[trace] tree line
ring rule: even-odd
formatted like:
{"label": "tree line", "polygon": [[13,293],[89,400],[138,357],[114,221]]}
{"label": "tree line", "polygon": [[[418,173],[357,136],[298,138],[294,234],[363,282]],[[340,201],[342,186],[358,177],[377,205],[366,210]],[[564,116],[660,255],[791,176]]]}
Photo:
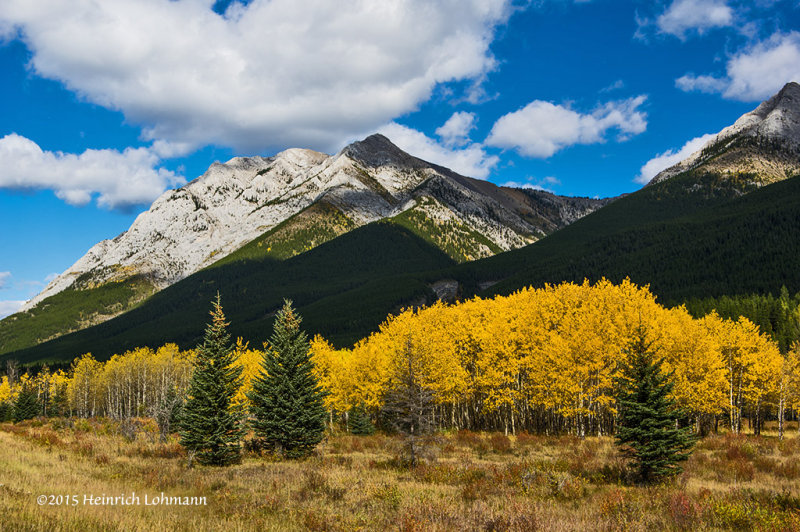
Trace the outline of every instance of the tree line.
{"label": "tree line", "polygon": [[[404,383],[410,367],[431,403],[428,424],[435,428],[570,433],[580,436],[615,433],[618,422],[619,376],[628,359],[629,344],[643,330],[653,355],[673,384],[670,396],[684,413],[683,423],[702,433],[723,425],[740,432],[746,419],[757,434],[767,419],[778,419],[782,431],[785,417],[796,418],[800,407],[800,345],[794,343],[782,354],[777,344],[748,318],[725,319],[714,312],[694,319],[685,307],[666,308],[658,304],[650,291],[627,280],[617,284],[604,280],[594,283],[566,283],[523,289],[511,295],[410,309],[388,318],[377,331],[350,349],[337,349],[319,335],[311,341],[307,368],[324,393],[327,424],[363,425],[365,420],[389,427],[397,416],[386,402]],[[181,410],[192,400],[192,379],[197,377],[201,347],[184,351],[169,343],[156,349],[137,348],[100,363],[88,353],[77,358],[68,371],[41,370],[36,376],[9,374],[0,380],[0,414],[4,418],[39,415],[106,416],[119,419],[141,416],[153,417],[165,433],[173,430]],[[252,417],[256,408],[253,398],[265,376],[278,374],[283,368],[264,363],[277,353],[278,338],[272,338],[261,350],[240,341],[230,344],[230,365],[239,374],[231,382],[230,407]],[[15,408],[22,396],[28,406],[23,410]],[[276,394],[281,397],[292,395],[284,389]]]}
{"label": "tree line", "polygon": [[603,279],[596,283],[548,285],[539,289],[530,288],[490,299],[476,298],[453,305],[438,303],[426,308],[410,309],[388,319],[378,331],[349,349],[336,349],[319,335],[311,343],[321,384],[329,393],[325,403],[330,411],[341,415],[362,404],[377,417],[387,394],[398,385],[407,350],[414,351],[420,377],[434,396],[436,425],[441,428],[567,433],[581,435],[614,433],[618,413],[616,380],[627,359],[626,350],[639,328],[645,331],[655,357],[663,360],[662,368],[675,384],[671,394],[698,432],[704,433],[722,423],[739,433],[746,418],[758,434],[767,417],[778,418],[782,429],[785,414],[796,416],[800,405],[800,347],[795,343],[783,357],[776,343],[747,318],[724,319],[714,312],[694,319],[684,307],[666,308],[656,303],[653,293],[626,280],[616,285]]}

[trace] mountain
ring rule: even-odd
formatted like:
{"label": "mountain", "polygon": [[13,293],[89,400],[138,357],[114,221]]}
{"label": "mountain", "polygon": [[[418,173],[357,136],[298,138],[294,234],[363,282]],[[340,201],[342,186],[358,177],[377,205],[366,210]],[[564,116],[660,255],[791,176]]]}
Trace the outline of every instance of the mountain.
{"label": "mountain", "polygon": [[557,196],[543,191],[498,187],[485,181],[471,179],[403,152],[383,135],[373,135],[331,156],[306,149],[289,149],[271,157],[237,157],[224,164],[215,163],[202,176],[176,190],[167,191],[122,234],[111,240],[101,241],[24,306],[22,312],[0,321],[0,353],[22,348],[103,322],[140,305],[155,293],[211,265],[266,258],[286,260],[359,227],[383,219],[391,219],[442,251],[459,263],[524,246],[576,220],[611,201]]}
{"label": "mountain", "polygon": [[648,184],[652,185],[689,171],[701,171],[722,176],[739,177],[754,185],[762,185],[782,180],[800,172],[800,84],[790,81],[775,95],[738,119],[734,124],[722,130],[697,151],[684,160],[656,175]]}

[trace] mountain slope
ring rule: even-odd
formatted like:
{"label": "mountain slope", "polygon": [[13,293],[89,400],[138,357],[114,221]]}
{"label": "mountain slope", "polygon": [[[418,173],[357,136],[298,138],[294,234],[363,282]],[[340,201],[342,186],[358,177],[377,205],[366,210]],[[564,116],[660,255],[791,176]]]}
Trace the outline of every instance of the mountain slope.
{"label": "mountain slope", "polygon": [[308,331],[322,334],[337,345],[348,345],[375,330],[385,317],[404,306],[435,302],[437,281],[455,283],[460,296],[506,294],[525,286],[605,277],[615,281],[628,277],[640,284],[648,284],[664,303],[679,302],[688,297],[759,292],[778,292],[784,284],[791,292],[800,291],[800,239],[796,230],[800,221],[800,176],[763,187],[748,194],[708,198],[705,207],[694,205],[678,216],[666,218],[662,209],[661,218],[639,226],[623,224],[626,214],[641,214],[660,200],[671,203],[662,188],[668,181],[628,196],[530,246],[460,265],[395,221],[381,221],[360,228],[286,261],[263,259],[237,261],[200,271],[153,296],[140,306],[112,320],[3,357],[22,361],[67,360],[89,350],[101,359],[139,345],[157,346],[171,340],[190,348],[201,335],[210,299],[220,290],[233,333],[253,342],[262,341],[269,329],[269,318],[285,296],[295,300]]}
{"label": "mountain slope", "polygon": [[616,281],[628,276],[640,284],[648,284],[665,300],[679,301],[687,297],[771,291],[778,292],[783,284],[795,291],[800,289],[797,273],[798,257],[795,253],[798,243],[800,184],[795,176],[800,174],[800,85],[790,82],[777,94],[742,117],[685,160],[658,174],[646,187],[619,200],[528,247],[465,265],[449,275],[486,294],[506,293],[526,285],[606,277]]}
{"label": "mountain slope", "polygon": [[[424,301],[432,296],[432,289],[413,276],[421,272],[442,269],[455,263],[444,253],[405,228],[391,222],[379,221],[354,230],[303,254],[284,261],[266,258],[237,261],[202,270],[154,295],[137,308],[103,323],[0,358],[14,358],[24,363],[41,360],[70,360],[77,354],[90,351],[100,359],[136,346],[176,342],[185,347],[193,347],[202,336],[211,300],[220,292],[232,334],[253,341],[263,341],[268,335],[272,317],[285,298],[291,298],[302,315],[306,329],[351,341],[362,331],[376,328],[388,311],[398,310],[400,306]],[[355,294],[348,308],[328,308],[324,301],[346,293]]]}
{"label": "mountain slope", "polygon": [[687,298],[739,294],[777,292],[785,285],[793,292],[800,290],[800,236],[796,233],[800,222],[800,176],[764,187],[745,195],[727,200],[709,201],[704,208],[689,209],[679,216],[651,221],[632,217],[630,226],[620,225],[614,215],[646,207],[648,200],[635,195],[622,199],[607,209],[619,209],[619,213],[599,211],[531,246],[464,266],[448,274],[468,285],[487,288],[482,294],[508,293],[528,285],[541,285],[546,282],[596,280],[602,277],[618,282],[626,277],[640,284],[649,284],[662,301],[679,302]]}

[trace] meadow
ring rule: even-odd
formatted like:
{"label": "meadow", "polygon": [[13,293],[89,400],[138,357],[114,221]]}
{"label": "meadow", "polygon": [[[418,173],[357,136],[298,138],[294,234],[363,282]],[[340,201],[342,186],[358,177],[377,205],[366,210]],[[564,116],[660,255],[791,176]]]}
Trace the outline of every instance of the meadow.
{"label": "meadow", "polygon": [[[668,485],[644,487],[628,483],[625,466],[611,437],[554,436],[453,431],[437,433],[428,446],[428,459],[412,469],[398,461],[402,438],[391,435],[354,436],[344,432],[331,432],[311,457],[303,461],[278,461],[246,449],[241,464],[226,468],[187,467],[186,454],[173,434],[163,443],[153,420],[142,417],[118,422],[103,418],[77,419],[50,418],[0,424],[0,530],[28,531],[143,530],[469,530],[508,531],[545,530],[800,530],[800,444],[796,423],[789,423],[786,439],[779,441],[770,425],[759,435],[714,434],[700,441],[681,475]],[[82,497],[132,495],[206,497],[205,506],[85,505]],[[79,496],[79,504],[49,504],[37,504],[40,495]]]}

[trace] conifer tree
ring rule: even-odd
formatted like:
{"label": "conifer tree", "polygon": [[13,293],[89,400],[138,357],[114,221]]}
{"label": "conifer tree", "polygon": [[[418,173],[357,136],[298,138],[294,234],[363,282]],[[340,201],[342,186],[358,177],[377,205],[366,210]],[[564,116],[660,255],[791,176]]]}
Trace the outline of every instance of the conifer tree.
{"label": "conifer tree", "polygon": [[661,371],[662,360],[654,358],[643,326],[640,327],[629,348],[627,363],[623,364],[622,375],[618,382],[620,389],[618,400],[619,413],[616,437],[617,442],[622,448],[623,453],[633,461],[638,482],[647,484],[662,481],[680,473],[682,469],[678,464],[688,459],[695,441],[690,427],[677,427],[677,419],[683,417],[683,413],[678,409],[670,395],[674,384]]}
{"label": "conifer tree", "polygon": [[9,402],[5,401],[0,401],[0,422],[11,421],[14,409],[13,404]]}
{"label": "conifer tree", "polygon": [[265,349],[261,372],[253,380],[252,389],[247,395],[251,402],[252,426],[257,437],[263,445],[288,458],[301,458],[308,455],[323,438],[326,412],[323,404],[324,395],[313,373],[314,366],[310,357],[308,336],[300,329],[301,318],[292,307],[291,301],[284,299],[284,305],[276,316],[273,333]]}
{"label": "conifer tree", "polygon": [[41,406],[35,390],[27,386],[23,386],[18,395],[13,407],[13,418],[14,422],[19,422],[25,420],[31,419],[39,415],[41,411]]}
{"label": "conifer tree", "polygon": [[374,433],[375,428],[364,408],[363,405],[359,405],[350,409],[347,416],[348,430],[355,435],[370,435]]}
{"label": "conifer tree", "polygon": [[212,320],[207,326],[203,342],[197,347],[193,373],[188,392],[188,398],[182,412],[180,423],[181,444],[189,451],[191,461],[194,455],[201,464],[222,466],[234,463],[240,459],[240,442],[244,433],[241,410],[231,403],[241,384],[242,367],[235,364],[235,356],[218,293],[211,312]]}

